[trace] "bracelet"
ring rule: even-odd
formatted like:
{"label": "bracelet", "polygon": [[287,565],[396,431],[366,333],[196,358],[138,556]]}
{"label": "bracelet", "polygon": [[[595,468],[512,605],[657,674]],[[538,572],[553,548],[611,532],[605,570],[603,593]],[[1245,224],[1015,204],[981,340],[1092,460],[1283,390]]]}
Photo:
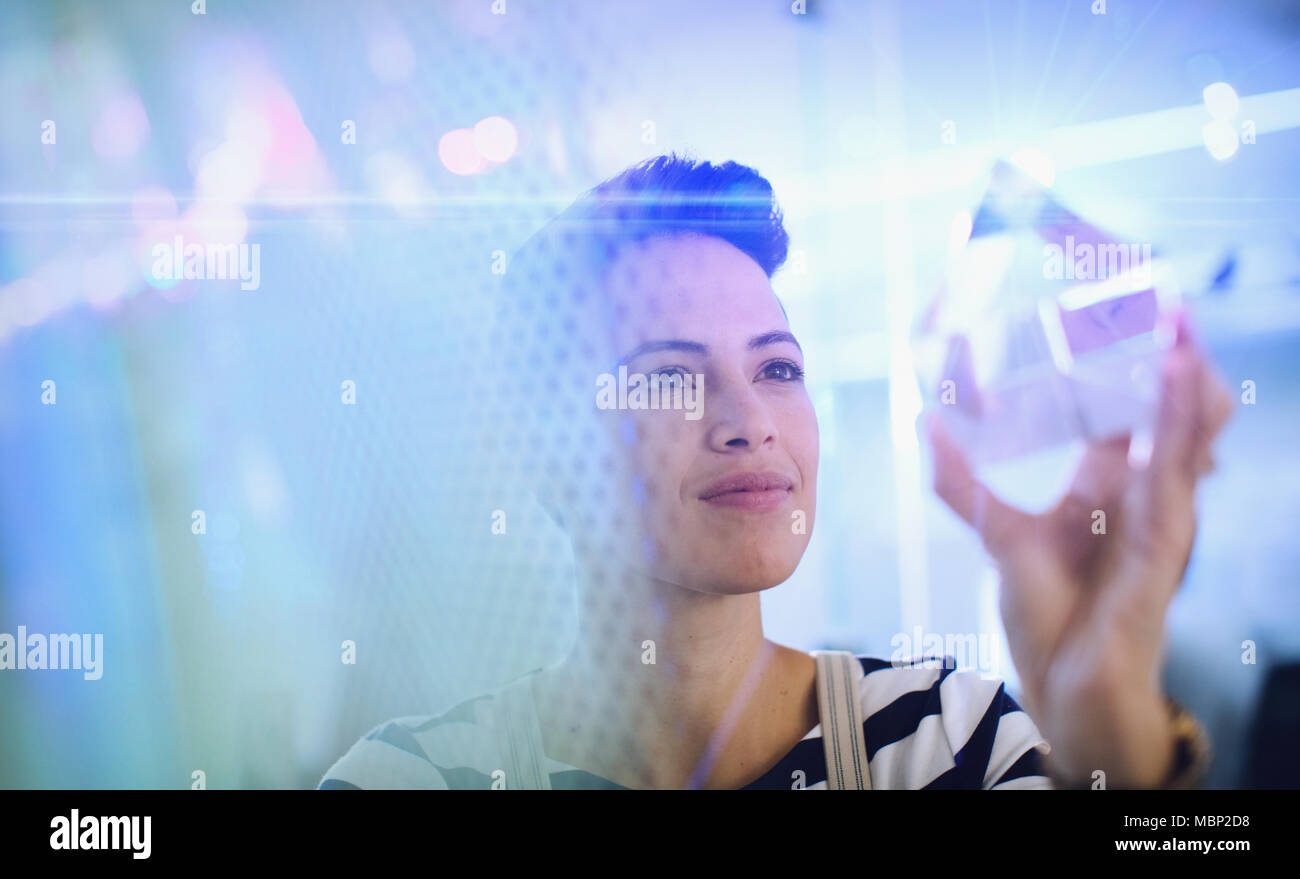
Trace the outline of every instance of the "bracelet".
{"label": "bracelet", "polygon": [[1174,735],[1174,761],[1161,786],[1162,789],[1191,789],[1200,781],[1210,764],[1213,751],[1209,737],[1200,721],[1180,703],[1166,695],[1165,700],[1169,709]]}

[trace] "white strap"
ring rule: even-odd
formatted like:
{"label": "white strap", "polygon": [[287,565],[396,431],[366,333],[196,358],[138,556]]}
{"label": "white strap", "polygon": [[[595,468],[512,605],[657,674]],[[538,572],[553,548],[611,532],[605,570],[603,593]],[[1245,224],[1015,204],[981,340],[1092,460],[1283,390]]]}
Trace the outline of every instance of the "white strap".
{"label": "white strap", "polygon": [[833,790],[870,790],[871,786],[859,696],[859,684],[865,674],[854,654],[844,651],[812,651],[816,664],[818,701],[827,770],[827,788]]}
{"label": "white strap", "polygon": [[532,697],[531,680],[532,675],[528,674],[506,685],[498,695],[498,743],[506,774],[506,789],[551,790],[549,773],[545,770],[541,731]]}

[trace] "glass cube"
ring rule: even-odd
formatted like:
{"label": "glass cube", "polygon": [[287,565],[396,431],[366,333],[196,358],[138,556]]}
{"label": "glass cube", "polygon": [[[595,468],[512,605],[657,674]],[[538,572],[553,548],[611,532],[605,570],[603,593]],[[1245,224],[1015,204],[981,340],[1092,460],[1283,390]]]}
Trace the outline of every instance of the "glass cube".
{"label": "glass cube", "polygon": [[951,436],[975,467],[1010,460],[1069,442],[1101,440],[1125,434],[1149,435],[1157,404],[1159,365],[1173,339],[1174,317],[1181,297],[1169,266],[1153,256],[1150,243],[1119,242],[1061,206],[1044,186],[1011,164],[1000,162],[994,167],[989,188],[972,221],[970,236],[951,266],[947,283],[923,320],[914,346],[925,410],[938,414]]}

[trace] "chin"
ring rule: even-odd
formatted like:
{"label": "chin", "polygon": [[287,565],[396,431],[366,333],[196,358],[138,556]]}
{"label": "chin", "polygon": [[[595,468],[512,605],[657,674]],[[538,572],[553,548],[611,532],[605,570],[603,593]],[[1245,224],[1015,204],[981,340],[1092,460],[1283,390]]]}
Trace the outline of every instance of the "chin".
{"label": "chin", "polygon": [[771,568],[740,573],[733,571],[721,572],[704,587],[699,590],[710,594],[727,595],[737,595],[754,593],[773,588],[785,582],[794,573],[795,565],[779,569]]}
{"label": "chin", "polygon": [[694,587],[697,591],[713,594],[737,595],[763,591],[779,585],[789,579],[796,569],[805,546],[783,546],[778,543],[770,543],[761,548],[745,547],[739,551],[718,553],[707,559],[701,560],[695,570]]}
{"label": "chin", "polygon": [[694,521],[688,526],[679,520],[673,523],[674,528],[660,528],[659,534],[671,533],[673,538],[656,540],[661,557],[654,576],[693,591],[706,594],[735,595],[759,592],[779,585],[792,577],[810,541],[812,519],[809,515],[807,534],[792,534],[784,511],[770,518],[737,522]]}

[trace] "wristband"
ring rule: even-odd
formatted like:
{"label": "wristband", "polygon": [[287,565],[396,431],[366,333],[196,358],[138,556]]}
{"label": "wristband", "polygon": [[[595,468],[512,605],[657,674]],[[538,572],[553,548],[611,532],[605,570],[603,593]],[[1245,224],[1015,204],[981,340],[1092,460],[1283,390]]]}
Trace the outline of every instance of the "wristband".
{"label": "wristband", "polygon": [[1208,735],[1199,720],[1180,703],[1166,695],[1165,700],[1169,709],[1174,736],[1174,756],[1173,763],[1162,784],[1160,789],[1190,789],[1195,787],[1207,770],[1212,758],[1212,748]]}

